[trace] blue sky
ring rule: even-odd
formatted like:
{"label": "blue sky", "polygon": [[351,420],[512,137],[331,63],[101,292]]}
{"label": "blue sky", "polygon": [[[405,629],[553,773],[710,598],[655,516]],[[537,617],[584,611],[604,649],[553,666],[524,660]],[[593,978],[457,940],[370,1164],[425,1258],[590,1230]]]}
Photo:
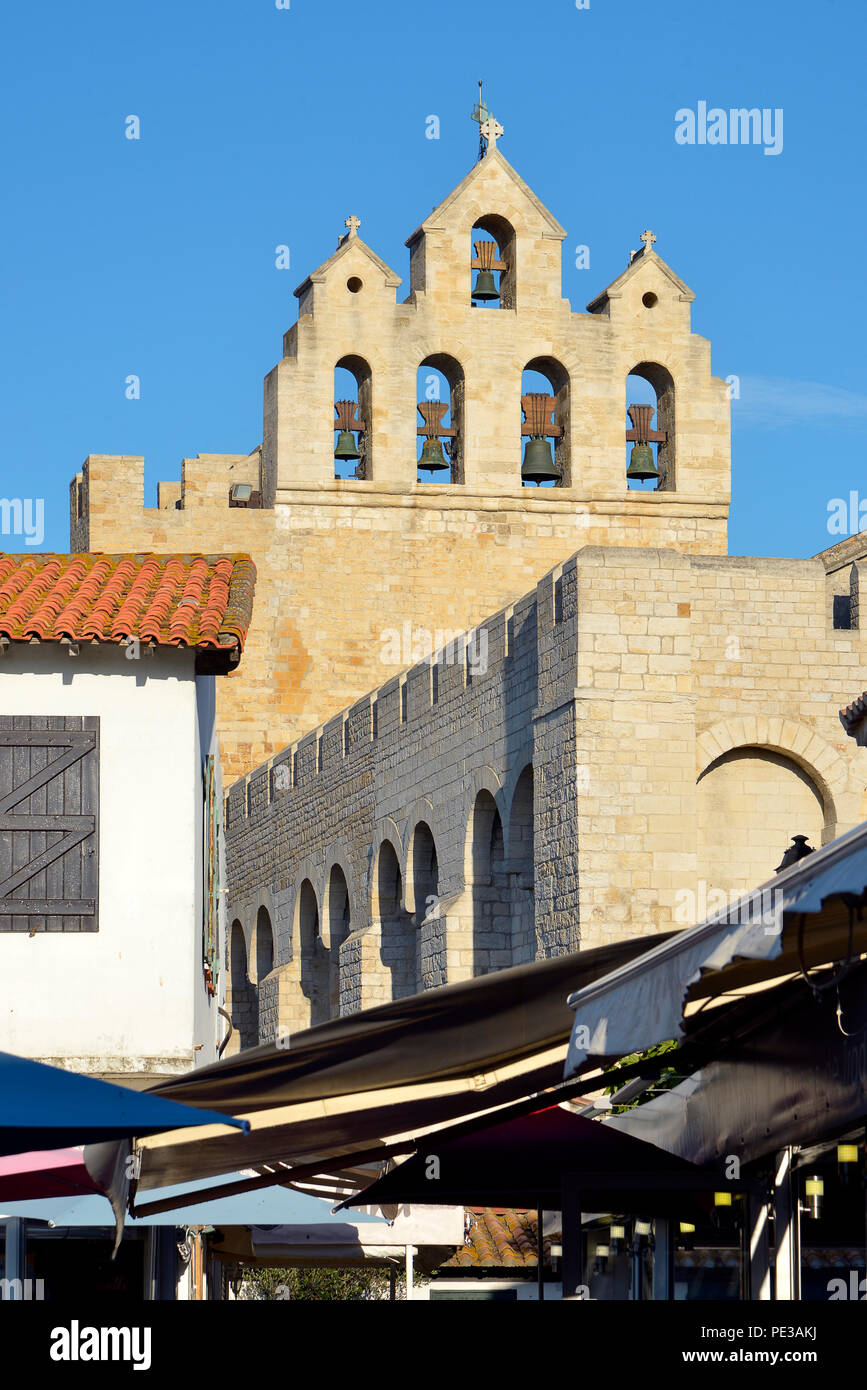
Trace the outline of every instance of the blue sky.
{"label": "blue sky", "polygon": [[[280,356],[282,333],[295,318],[294,287],[333,250],[349,211],[363,217],[363,238],[407,279],[405,237],[466,172],[476,156],[477,129],[469,119],[479,76],[504,131],[503,152],[566,228],[563,291],[578,310],[619,273],[645,226],[658,234],[656,249],[696,292],[692,328],[712,340],[714,374],[740,378],[740,399],[733,401],[734,496],[729,544],[733,553],[806,555],[840,538],[827,532],[828,502],[866,485],[864,464],[865,178],[863,79],[867,10],[862,0],[733,0],[716,7],[685,0],[592,0],[586,10],[569,0],[474,5],[444,0],[431,8],[385,0],[294,0],[282,10],[271,0],[90,0],[5,5],[0,34],[2,405],[2,495],[46,498],[45,548],[67,548],[67,484],[88,452],[145,454],[150,506],[158,478],[177,478],[184,454],[248,451],[261,439],[262,378]],[[773,156],[758,146],[677,144],[675,112],[716,107],[783,108],[783,149]],[[125,119],[133,113],[141,120],[141,140],[125,139]],[[275,269],[277,245],[290,246],[290,270]],[[440,140],[424,138],[428,115],[440,116]],[[574,268],[578,244],[590,246],[590,269]],[[126,400],[125,380],[140,377],[141,399]],[[4,547],[24,549],[23,537],[5,537]]]}

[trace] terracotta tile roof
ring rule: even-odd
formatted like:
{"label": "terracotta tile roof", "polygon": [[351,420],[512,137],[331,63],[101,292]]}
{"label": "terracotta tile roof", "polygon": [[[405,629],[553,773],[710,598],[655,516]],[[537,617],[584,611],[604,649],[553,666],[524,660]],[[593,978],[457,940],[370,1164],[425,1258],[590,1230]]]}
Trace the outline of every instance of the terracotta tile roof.
{"label": "terracotta tile roof", "polygon": [[[535,1211],[476,1207],[466,1209],[472,1226],[464,1246],[442,1265],[440,1269],[481,1267],[511,1268],[537,1266],[537,1216]],[[550,1238],[546,1236],[543,1240],[546,1256],[550,1245]]]}
{"label": "terracotta tile roof", "polygon": [[184,646],[226,657],[234,650],[240,656],[251,619],[256,570],[249,555],[63,554],[0,554],[0,637],[12,642],[51,641],[93,642],[123,644],[131,637],[160,646]]}
{"label": "terracotta tile roof", "polygon": [[867,716],[867,690],[851,703],[839,711],[839,716],[847,732],[851,733],[855,726]]}

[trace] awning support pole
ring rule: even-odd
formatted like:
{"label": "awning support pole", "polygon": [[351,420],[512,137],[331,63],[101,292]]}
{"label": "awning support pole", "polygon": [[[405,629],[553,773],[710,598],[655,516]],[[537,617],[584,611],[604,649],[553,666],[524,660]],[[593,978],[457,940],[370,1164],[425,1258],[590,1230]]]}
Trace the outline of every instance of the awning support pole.
{"label": "awning support pole", "polygon": [[630,1292],[630,1301],[641,1301],[643,1289],[643,1256],[638,1239],[635,1237],[630,1248],[630,1273],[631,1277]]}
{"label": "awning support pole", "polygon": [[406,1301],[414,1301],[414,1270],[413,1257],[415,1253],[415,1247],[409,1244],[405,1248],[406,1274]]}
{"label": "awning support pole", "polygon": [[652,1296],[654,1301],[671,1301],[673,1294],[673,1270],[672,1221],[668,1218],[657,1218],[654,1223],[654,1241],[652,1287]]}
{"label": "awning support pole", "polygon": [[4,1274],[6,1279],[15,1282],[6,1285],[7,1297],[11,1300],[23,1297],[24,1280],[26,1265],[26,1224],[22,1218],[8,1218],[5,1222]]}
{"label": "awning support pole", "polygon": [[577,1174],[564,1174],[562,1188],[562,1212],[561,1216],[562,1234],[562,1296],[564,1300],[577,1298],[582,1285],[583,1268],[582,1247],[581,1208]]}
{"label": "awning support pole", "polygon": [[543,1211],[540,1206],[537,1210],[537,1261],[538,1301],[544,1301],[544,1260],[543,1237]]}
{"label": "awning support pole", "polygon": [[769,1223],[769,1202],[763,1197],[751,1192],[747,1199],[749,1248],[745,1252],[745,1256],[748,1260],[747,1271],[748,1286],[746,1295],[748,1299],[755,1301],[767,1301],[771,1299],[771,1285]]}
{"label": "awning support pole", "polygon": [[801,1301],[799,1209],[796,1184],[793,1171],[793,1150],[790,1146],[777,1153],[776,1161],[774,1200],[776,1255],[775,1265],[776,1277],[776,1301]]}

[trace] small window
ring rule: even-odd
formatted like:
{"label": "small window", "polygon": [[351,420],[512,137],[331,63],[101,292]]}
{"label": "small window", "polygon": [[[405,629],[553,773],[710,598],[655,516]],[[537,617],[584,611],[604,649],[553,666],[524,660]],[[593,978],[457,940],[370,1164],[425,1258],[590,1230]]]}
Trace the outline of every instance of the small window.
{"label": "small window", "polygon": [[834,629],[848,630],[852,628],[851,595],[835,595],[833,599],[833,625]]}

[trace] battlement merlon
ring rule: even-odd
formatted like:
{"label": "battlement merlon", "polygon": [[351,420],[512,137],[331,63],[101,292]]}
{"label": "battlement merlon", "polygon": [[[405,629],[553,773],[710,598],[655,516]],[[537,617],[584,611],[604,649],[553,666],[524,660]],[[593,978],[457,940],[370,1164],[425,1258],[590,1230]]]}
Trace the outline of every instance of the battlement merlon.
{"label": "battlement merlon", "polygon": [[[157,507],[145,506],[144,456],[90,454],[70,484],[70,545],[73,552],[93,550],[116,550],[127,528],[129,549],[148,548],[177,533],[175,545],[183,544],[182,530],[224,511],[227,520],[237,527],[242,508],[230,509],[230,492],[236,484],[248,484],[254,494],[263,491],[262,449],[258,447],[249,454],[202,454],[182,460],[180,481],[162,481],[157,484]],[[185,523],[178,514],[187,515]]]}

